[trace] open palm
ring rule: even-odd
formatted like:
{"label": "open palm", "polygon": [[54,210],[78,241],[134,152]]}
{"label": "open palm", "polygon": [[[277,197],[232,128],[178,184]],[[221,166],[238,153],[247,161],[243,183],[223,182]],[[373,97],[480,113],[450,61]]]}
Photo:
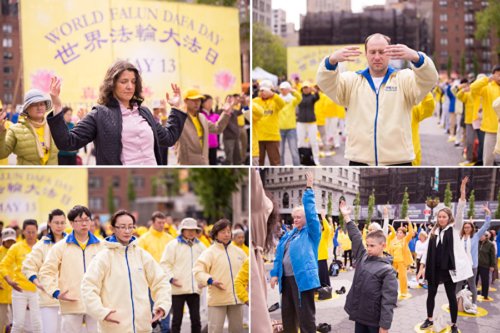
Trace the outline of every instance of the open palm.
{"label": "open palm", "polygon": [[173,93],[171,97],[167,91],[166,95],[166,99],[170,106],[179,109],[181,108],[183,103],[182,100],[181,91],[180,87],[177,84],[173,83],[171,85]]}

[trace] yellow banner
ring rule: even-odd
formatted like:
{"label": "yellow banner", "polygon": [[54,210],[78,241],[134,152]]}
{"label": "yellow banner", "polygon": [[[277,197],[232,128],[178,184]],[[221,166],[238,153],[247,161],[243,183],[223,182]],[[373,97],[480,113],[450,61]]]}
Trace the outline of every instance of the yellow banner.
{"label": "yellow banner", "polygon": [[223,97],[228,94],[241,92],[241,82],[238,9],[234,8],[187,4],[161,1],[115,0],[104,1],[100,0],[70,1],[62,0],[22,0],[20,6],[25,90],[36,88],[48,92],[51,75],[63,77],[61,97],[64,104],[74,105],[80,103],[90,106],[96,103],[107,68],[117,59],[127,59],[137,66],[141,72],[143,81],[143,93],[147,104],[156,99],[163,99],[171,83],[177,83],[184,89],[195,87],[206,93]]}
{"label": "yellow banner", "polygon": [[367,66],[367,62],[364,51],[364,44],[358,45],[342,45],[320,46],[310,46],[288,47],[287,50],[287,72],[290,80],[294,80],[297,76],[302,81],[309,81],[315,83],[316,81],[316,75],[320,62],[327,56],[338,50],[347,46],[358,46],[363,54],[353,62],[344,62],[340,64],[340,70],[355,71],[365,69]]}
{"label": "yellow banner", "polygon": [[87,169],[76,168],[60,169],[32,169],[20,168],[12,169],[4,168],[0,170],[0,220],[4,221],[6,227],[13,221],[17,221],[20,227],[25,219],[36,219],[39,224],[47,222],[48,213],[57,207],[66,213],[74,206],[78,204],[83,205],[88,207],[88,197],[87,182],[88,176]]}

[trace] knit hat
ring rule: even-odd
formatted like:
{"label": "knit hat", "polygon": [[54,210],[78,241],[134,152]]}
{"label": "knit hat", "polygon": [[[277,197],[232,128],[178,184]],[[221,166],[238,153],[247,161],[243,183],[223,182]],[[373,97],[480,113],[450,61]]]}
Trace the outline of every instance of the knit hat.
{"label": "knit hat", "polygon": [[26,111],[30,105],[36,103],[41,102],[45,102],[46,104],[47,110],[50,110],[52,106],[51,98],[38,89],[31,89],[25,94],[23,108],[23,113],[26,113]]}

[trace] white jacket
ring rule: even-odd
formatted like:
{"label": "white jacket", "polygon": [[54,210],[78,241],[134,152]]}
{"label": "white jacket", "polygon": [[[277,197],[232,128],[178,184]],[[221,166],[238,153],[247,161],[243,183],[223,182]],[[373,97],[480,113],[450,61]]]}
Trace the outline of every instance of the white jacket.
{"label": "white jacket", "polygon": [[[31,282],[38,277],[39,272],[50,250],[53,246],[55,244],[51,238],[44,236],[41,240],[34,245],[31,252],[27,256],[25,260],[23,261],[22,272]],[[40,307],[59,307],[59,301],[47,293],[37,289],[39,296],[39,303]]]}
{"label": "white jacket", "polygon": [[183,286],[179,287],[172,285],[172,294],[175,295],[201,293],[198,283],[195,279],[193,271],[194,264],[202,252],[206,250],[206,247],[199,240],[195,238],[192,247],[179,235],[175,240],[168,243],[163,253],[160,263],[161,266],[168,276],[169,282],[174,277]]}
{"label": "white jacket", "polygon": [[[466,204],[466,200],[459,200],[455,217],[455,224],[449,224],[444,230],[451,228],[453,228],[453,249],[455,265],[455,270],[450,270],[450,275],[452,279],[455,283],[465,280],[473,276],[472,266],[469,260],[459,234],[463,224],[463,212]],[[427,257],[427,248],[422,257],[421,263],[425,264]],[[439,238],[439,230],[437,228],[433,233]],[[441,234],[442,235],[446,234],[443,231]]]}
{"label": "white jacket", "polygon": [[[240,304],[244,303],[237,298],[234,283],[237,275],[247,257],[243,250],[242,250],[231,243],[226,246],[216,241],[206,250],[202,253],[196,262],[193,271],[197,282],[204,286],[209,285],[208,290],[208,306],[223,306]],[[219,281],[223,283],[225,290],[221,290],[211,285],[211,281]]]}
{"label": "white jacket", "polygon": [[82,280],[87,268],[96,255],[102,248],[102,243],[94,235],[89,232],[89,240],[84,251],[77,242],[73,232],[54,245],[49,251],[46,259],[39,272],[39,278],[41,283],[48,294],[54,297],[69,289],[68,297],[79,300],[72,302],[64,301],[60,301],[61,314],[86,314],[85,303],[81,300],[80,289]]}
{"label": "white jacket", "polygon": [[328,57],[321,61],[317,74],[317,82],[322,91],[336,103],[347,108],[346,121],[348,137],[346,143],[345,158],[352,161],[374,165],[387,165],[412,162],[415,156],[412,140],[411,120],[412,116],[412,107],[418,104],[438,81],[438,74],[431,59],[420,53],[422,64],[418,67],[396,71],[390,66],[377,94],[368,69],[356,72],[339,72],[338,63],[335,69],[328,61]]}
{"label": "white jacket", "polygon": [[[137,241],[134,236],[129,245],[124,246],[116,240],[115,236],[109,236],[104,242],[105,249],[98,254],[89,267],[83,279],[81,288],[83,300],[87,306],[87,312],[98,321],[98,331],[102,333],[139,333],[152,331],[151,324],[152,315],[149,297],[148,287],[151,291],[151,296],[155,302],[153,309],[163,309],[166,315],[170,311],[171,303],[171,291],[166,275],[159,265],[149,253],[137,245]],[[116,310],[113,316],[120,324],[106,322],[104,319],[112,310]]]}

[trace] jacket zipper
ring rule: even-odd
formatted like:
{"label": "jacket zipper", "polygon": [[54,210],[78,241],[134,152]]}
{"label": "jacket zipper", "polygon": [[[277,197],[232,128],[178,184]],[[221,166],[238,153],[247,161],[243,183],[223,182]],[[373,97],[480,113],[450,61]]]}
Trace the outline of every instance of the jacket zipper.
{"label": "jacket zipper", "polygon": [[191,273],[192,287],[192,291],[193,295],[195,293],[194,288],[194,283],[192,269],[193,271],[193,253],[192,246],[190,247],[191,253]]}
{"label": "jacket zipper", "polygon": [[225,247],[225,249],[229,264],[230,272],[232,283],[232,285],[233,295],[235,299],[235,303],[238,304],[237,298],[235,292],[234,286],[234,282],[232,270],[232,267],[229,255],[227,249],[227,247]]}
{"label": "jacket zipper", "polygon": [[378,162],[377,143],[377,124],[378,120],[379,102],[379,91],[376,91],[376,112],[374,128],[374,140],[375,158],[375,165],[378,166]]}
{"label": "jacket zipper", "polygon": [[83,254],[83,261],[84,269],[84,273],[86,273],[86,266],[85,253],[85,249],[82,250]]}
{"label": "jacket zipper", "polygon": [[135,311],[133,295],[132,283],[130,269],[128,259],[128,245],[125,250],[125,257],[127,266],[129,281],[130,290],[130,294],[132,306],[132,320],[134,333],[136,332],[135,323]]}

